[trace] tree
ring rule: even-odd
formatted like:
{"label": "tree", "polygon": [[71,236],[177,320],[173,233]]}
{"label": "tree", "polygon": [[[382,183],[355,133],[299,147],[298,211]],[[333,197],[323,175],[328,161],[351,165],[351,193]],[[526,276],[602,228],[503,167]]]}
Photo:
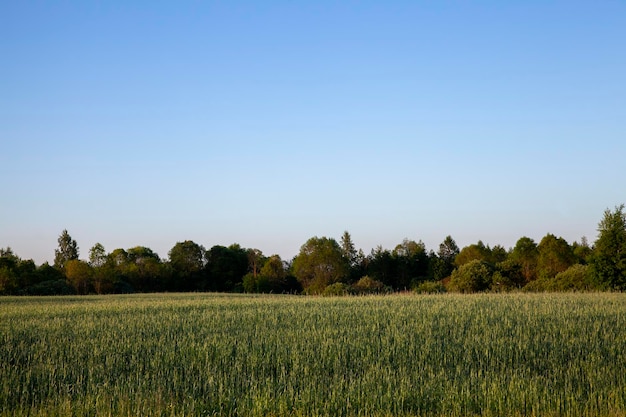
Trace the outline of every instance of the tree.
{"label": "tree", "polygon": [[0,294],[10,294],[17,290],[19,285],[16,270],[20,261],[19,257],[15,255],[10,247],[5,248],[0,248]]}
{"label": "tree", "polygon": [[348,278],[349,266],[344,257],[342,249],[334,239],[323,237],[322,238],[314,237],[308,240],[301,248],[299,253],[294,260],[292,268],[296,277],[302,284],[305,291],[310,293],[317,294],[321,293],[327,286]]}
{"label": "tree", "polygon": [[256,279],[260,269],[264,262],[264,258],[261,250],[257,249],[248,249],[247,252],[250,272],[255,279]]}
{"label": "tree", "polygon": [[395,282],[393,282],[393,287],[400,290],[405,290],[411,287],[412,284],[417,284],[417,282],[427,280],[428,276],[429,261],[425,246],[422,241],[416,242],[412,240],[404,239],[402,243],[397,245],[393,250],[392,255],[396,260],[397,270]]}
{"label": "tree", "polygon": [[538,274],[540,278],[554,278],[558,273],[566,270],[576,262],[575,256],[569,244],[561,237],[557,237],[552,234],[547,234],[541,241],[537,247],[538,253]]}
{"label": "tree", "polygon": [[455,269],[451,276],[450,285],[452,289],[464,293],[478,292],[487,290],[491,285],[493,273],[493,267],[488,262],[476,259],[474,259]]}
{"label": "tree", "polygon": [[390,251],[385,249],[380,245],[372,250],[367,260],[366,274],[376,280],[381,282],[385,285],[396,289],[397,269],[398,271],[397,258],[393,256]]}
{"label": "tree", "polygon": [[285,269],[284,263],[279,255],[273,255],[267,258],[260,271],[260,275],[265,277],[272,281],[279,282],[283,280],[286,277],[287,273]]}
{"label": "tree", "polygon": [[588,264],[593,254],[593,249],[590,247],[586,237],[583,236],[580,243],[575,241],[572,245],[572,249],[577,259],[577,262],[583,264]]}
{"label": "tree", "polygon": [[67,230],[65,229],[59,237],[58,240],[58,249],[55,250],[55,255],[54,266],[62,271],[65,267],[65,263],[71,260],[77,260],[79,255],[78,245],[76,241],[72,239]]}
{"label": "tree", "polygon": [[487,245],[486,247],[482,241],[478,241],[476,244],[472,244],[463,248],[456,257],[454,262],[457,267],[459,267],[469,262],[474,260],[478,260],[490,262],[491,254],[491,250]]}
{"label": "tree", "polygon": [[246,274],[248,270],[248,252],[237,244],[234,244],[227,247],[216,245],[207,251],[205,256],[206,260],[206,264],[205,268],[207,281],[201,283],[202,287],[197,289],[216,291],[243,291],[243,278]]}
{"label": "tree", "polygon": [[454,239],[450,235],[449,234],[439,246],[439,250],[437,254],[439,258],[446,262],[446,263],[453,264],[456,257],[460,251]]}
{"label": "tree", "polygon": [[460,251],[456,243],[452,237],[449,234],[440,245],[437,254],[431,253],[430,260],[431,277],[435,280],[441,280],[450,276],[450,275],[454,269],[454,260]]}
{"label": "tree", "polygon": [[94,268],[102,267],[106,263],[107,259],[107,255],[104,247],[101,243],[97,243],[89,250],[89,261],[90,265]]}
{"label": "tree", "polygon": [[65,264],[65,274],[68,281],[74,288],[78,294],[88,294],[90,290],[91,282],[93,271],[88,263],[75,259],[70,259]]}
{"label": "tree", "polygon": [[614,211],[606,210],[603,217],[598,226],[598,238],[595,243],[594,253],[591,259],[591,263],[592,271],[599,283],[613,289],[622,290],[626,290],[626,213],[624,213],[624,204],[616,207]]}
{"label": "tree", "polygon": [[188,290],[195,289],[201,278],[205,264],[205,257],[206,251],[204,247],[192,241],[187,240],[183,242],[177,242],[173,248],[169,251],[168,255],[173,272],[175,281],[175,289],[180,290]]}
{"label": "tree", "polygon": [[537,278],[537,266],[539,253],[537,247],[537,245],[534,240],[528,237],[521,237],[517,242],[511,253],[511,259],[515,262],[520,265],[522,277],[524,277],[524,281],[527,283]]}
{"label": "tree", "polygon": [[92,282],[93,288],[97,294],[104,294],[113,292],[115,280],[115,276],[114,267],[109,257],[106,253],[104,246],[100,243],[96,243],[89,251],[89,264],[92,268],[93,272],[92,277]]}
{"label": "tree", "polygon": [[348,264],[351,267],[355,265],[357,258],[357,252],[356,250],[350,234],[348,231],[344,231],[344,232],[341,238],[341,249],[342,253]]}
{"label": "tree", "polygon": [[129,292],[136,291],[141,292],[162,291],[170,289],[170,279],[171,275],[169,265],[162,262],[159,256],[152,249],[142,246],[137,246],[127,250],[121,249],[116,249],[108,255],[107,268],[112,269],[107,272],[114,281],[116,287],[115,291],[120,292]]}

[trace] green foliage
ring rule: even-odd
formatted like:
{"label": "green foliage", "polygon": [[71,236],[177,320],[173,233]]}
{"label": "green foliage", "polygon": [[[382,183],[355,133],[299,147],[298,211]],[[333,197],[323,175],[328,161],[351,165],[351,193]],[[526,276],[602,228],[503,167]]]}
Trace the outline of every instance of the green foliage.
{"label": "green foliage", "polygon": [[107,260],[107,255],[104,247],[101,243],[97,243],[89,250],[89,262],[92,267],[97,268],[104,266]]}
{"label": "green foliage", "polygon": [[491,251],[489,247],[484,245],[483,241],[479,241],[475,244],[472,244],[463,248],[455,258],[454,264],[458,267],[460,267],[468,263],[476,260],[481,261],[489,262],[491,255]]}
{"label": "green foliage", "polygon": [[575,291],[595,291],[605,289],[594,280],[591,269],[588,265],[576,264],[559,273],[553,278],[541,278],[526,285],[523,290],[530,292],[552,292]]}
{"label": "green foliage", "polygon": [[87,294],[91,291],[93,271],[92,267],[88,263],[75,259],[73,259],[66,262],[64,268],[65,274],[68,282],[75,290],[79,294]]}
{"label": "green foliage", "polygon": [[368,276],[363,276],[355,283],[351,286],[351,291],[356,294],[376,294],[387,293],[391,292],[391,288],[387,287],[381,282],[373,279]]}
{"label": "green foliage", "polygon": [[537,266],[539,254],[536,244],[533,239],[526,237],[522,237],[517,242],[510,255],[511,260],[519,264],[521,268],[521,272],[525,283],[535,280],[537,277]]}
{"label": "green foliage", "polygon": [[269,280],[266,276],[260,275],[254,276],[254,273],[248,273],[243,277],[243,281],[242,283],[244,292],[249,293],[271,293],[273,288],[272,287]]}
{"label": "green foliage", "polygon": [[569,244],[563,238],[555,236],[551,234],[547,234],[541,241],[537,247],[538,253],[538,274],[539,278],[549,279],[555,277],[559,272],[563,272],[571,266],[575,264],[576,258]]}
{"label": "green foliage", "polygon": [[206,259],[207,283],[197,289],[216,291],[235,291],[240,287],[239,291],[243,291],[243,277],[247,273],[249,265],[248,251],[235,244],[228,247],[217,245],[212,247],[206,254]]}
{"label": "green foliage", "polygon": [[24,290],[24,294],[28,295],[39,296],[64,295],[71,295],[76,294],[75,288],[71,285],[64,279],[60,279],[56,280],[47,280],[34,285],[28,287]]}
{"label": "green foliage", "polygon": [[395,247],[392,253],[396,266],[396,278],[387,284],[398,290],[406,290],[410,288],[413,282],[426,280],[428,278],[429,260],[424,243],[420,241],[418,242],[412,240],[404,239],[403,242]]}
{"label": "green foliage", "polygon": [[206,251],[204,247],[192,241],[187,240],[183,242],[177,242],[174,247],[170,250],[168,254],[175,282],[174,287],[178,290],[189,290],[194,289],[194,284],[202,279],[203,270],[205,265],[205,257]]}
{"label": "green foliage", "polygon": [[592,269],[595,276],[599,283],[613,289],[620,290],[626,290],[626,214],[624,211],[624,205],[619,205],[614,211],[606,210],[603,217],[598,226],[599,235],[595,245],[595,250],[591,260]]}
{"label": "green foliage", "polygon": [[204,247],[192,241],[187,240],[183,242],[177,242],[175,246],[169,251],[169,257],[171,265],[176,272],[185,275],[192,275],[202,270],[205,262],[205,253],[206,251]]}
{"label": "green foliage", "polygon": [[522,271],[523,269],[521,265],[512,259],[508,259],[497,264],[496,265],[494,274],[492,277],[492,282],[490,286],[490,289],[495,292],[508,291],[521,288],[525,285],[526,281],[525,277]]}
{"label": "green foliage", "polygon": [[65,263],[71,260],[77,260],[79,255],[78,245],[76,241],[72,239],[67,230],[63,230],[62,234],[58,237],[58,247],[55,251],[55,255],[54,266],[59,269],[63,269],[65,267]]}
{"label": "green foliage", "polygon": [[350,233],[345,230],[341,238],[341,248],[342,254],[350,267],[354,266],[357,261],[357,251],[353,242]]}
{"label": "green foliage", "polygon": [[468,293],[479,292],[488,290],[492,282],[493,269],[491,265],[487,262],[475,259],[464,264],[454,270],[451,276],[450,285],[451,289],[463,293]]}
{"label": "green foliage", "polygon": [[593,249],[589,245],[587,239],[583,236],[580,243],[575,241],[572,245],[573,252],[576,257],[577,263],[586,264],[590,262],[593,255]]}
{"label": "green foliage", "polygon": [[322,292],[321,295],[326,296],[345,296],[350,294],[350,289],[351,289],[349,285],[341,282],[337,282],[327,286]]}
{"label": "green foliage", "polygon": [[420,283],[415,287],[414,291],[419,294],[439,294],[444,293],[447,291],[445,287],[441,281],[426,281]]}
{"label": "green foliage", "polygon": [[626,415],[626,376],[621,365],[626,354],[626,294],[530,294],[331,297],[212,295],[196,294],[154,294],[47,298],[31,297],[5,297],[0,304],[0,417],[53,416],[159,416],[180,417],[221,416],[282,417],[315,416],[373,417],[550,416],[611,417]]}
{"label": "green foliage", "polygon": [[308,240],[301,248],[298,256],[294,259],[292,267],[294,274],[301,283],[303,288],[307,293],[316,294],[323,292],[326,287],[347,278],[349,271],[349,266],[345,259],[341,248],[337,242],[333,239],[324,237],[320,238],[314,237]]}
{"label": "green foliage", "polygon": [[456,243],[452,237],[449,234],[440,245],[436,258],[434,255],[431,259],[431,263],[432,277],[437,281],[449,277],[454,269],[454,261],[460,251]]}

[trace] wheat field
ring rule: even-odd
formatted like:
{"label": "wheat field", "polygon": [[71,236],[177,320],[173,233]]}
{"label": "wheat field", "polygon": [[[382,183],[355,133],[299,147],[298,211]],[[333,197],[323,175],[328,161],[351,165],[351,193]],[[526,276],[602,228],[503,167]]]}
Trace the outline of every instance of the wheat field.
{"label": "wheat field", "polygon": [[5,297],[0,300],[0,416],[479,416],[626,416],[626,294],[403,295],[324,298],[298,296],[195,294],[146,294],[134,295],[67,297]]}

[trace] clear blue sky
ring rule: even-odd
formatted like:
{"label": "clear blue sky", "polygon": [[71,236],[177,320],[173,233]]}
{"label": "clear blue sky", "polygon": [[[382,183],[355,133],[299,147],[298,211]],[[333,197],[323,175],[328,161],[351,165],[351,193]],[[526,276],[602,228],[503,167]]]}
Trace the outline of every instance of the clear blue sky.
{"label": "clear blue sky", "polygon": [[345,1],[294,2],[290,1],[108,1],[5,1],[0,3],[0,247],[11,246],[20,257],[52,262],[59,234],[65,227],[78,242],[83,259],[98,241],[108,250],[146,245],[164,257],[176,241],[193,240],[207,247],[236,243],[290,259],[310,236],[340,237],[345,229],[365,252],[378,245],[391,249],[404,238],[422,241],[433,251],[450,234],[461,247],[479,241],[511,247],[522,235],[538,240],[550,232],[571,242],[585,236],[593,243],[603,211],[626,201],[626,4],[622,1]]}

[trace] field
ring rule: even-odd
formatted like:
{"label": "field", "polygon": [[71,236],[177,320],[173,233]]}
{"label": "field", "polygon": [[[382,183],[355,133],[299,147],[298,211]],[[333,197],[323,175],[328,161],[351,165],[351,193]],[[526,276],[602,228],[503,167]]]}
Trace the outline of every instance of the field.
{"label": "field", "polygon": [[0,416],[471,416],[626,416],[626,294],[509,295],[404,295],[339,298],[197,294],[141,295],[31,298],[0,298]]}

